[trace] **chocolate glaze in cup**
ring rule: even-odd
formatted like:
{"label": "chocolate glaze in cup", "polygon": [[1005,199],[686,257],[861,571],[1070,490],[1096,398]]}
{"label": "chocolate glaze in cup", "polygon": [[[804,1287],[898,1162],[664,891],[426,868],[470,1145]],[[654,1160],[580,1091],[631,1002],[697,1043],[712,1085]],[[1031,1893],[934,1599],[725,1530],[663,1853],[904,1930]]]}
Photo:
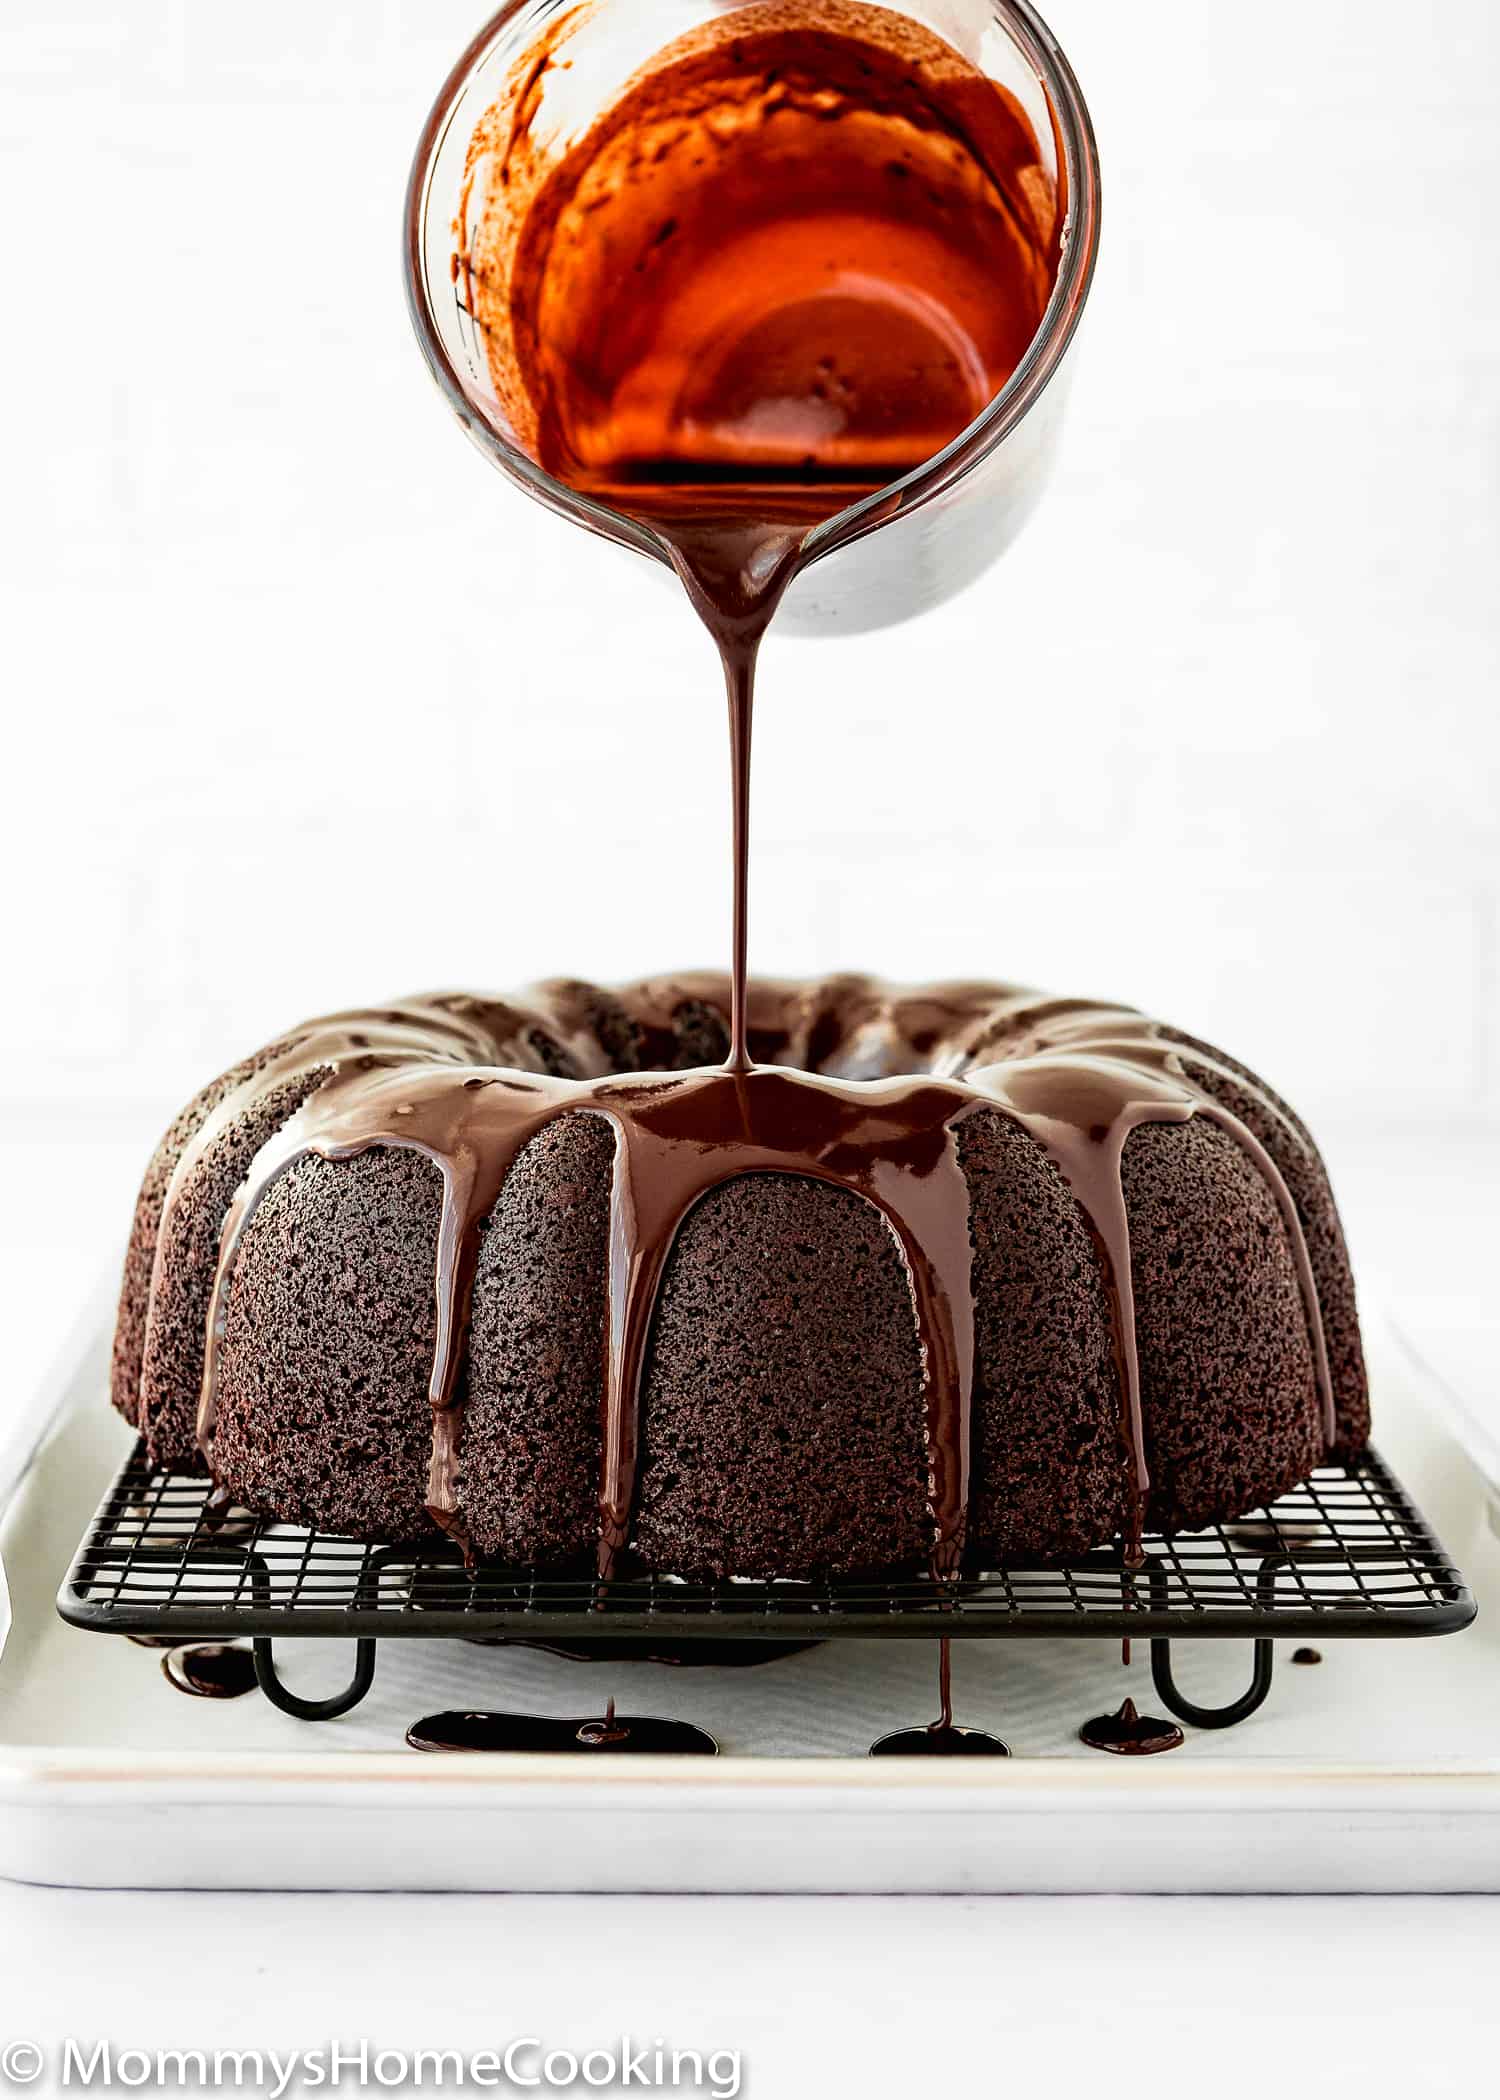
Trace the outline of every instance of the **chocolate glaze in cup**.
{"label": "chocolate glaze in cup", "polygon": [[[996,395],[932,456],[906,467],[884,486],[851,486],[844,506],[799,531],[799,558],[777,615],[780,631],[849,632],[902,620],[954,593],[992,564],[1029,515],[1050,473],[1071,345],[1092,274],[1100,220],[1097,164],[1088,116],[1071,72],[1050,33],[1022,0],[931,0],[895,11],[852,8],[905,26],[929,49],[938,38],[960,65],[991,77],[1032,131],[1057,218],[1051,291],[1035,333]],[[597,532],[672,566],[680,566],[661,526],[609,500],[610,488],[570,485],[496,372],[470,306],[466,271],[454,259],[470,253],[470,142],[490,111],[510,101],[526,141],[526,180],[541,186],[622,94],[633,75],[684,30],[711,38],[779,14],[766,0],[732,8],[697,0],[595,0],[560,17],[543,0],[513,0],[478,35],[444,86],[419,143],[407,201],[406,285],[419,340],[442,390],[481,449],[534,496]],[[839,17],[839,6],[819,8],[819,20]]]}

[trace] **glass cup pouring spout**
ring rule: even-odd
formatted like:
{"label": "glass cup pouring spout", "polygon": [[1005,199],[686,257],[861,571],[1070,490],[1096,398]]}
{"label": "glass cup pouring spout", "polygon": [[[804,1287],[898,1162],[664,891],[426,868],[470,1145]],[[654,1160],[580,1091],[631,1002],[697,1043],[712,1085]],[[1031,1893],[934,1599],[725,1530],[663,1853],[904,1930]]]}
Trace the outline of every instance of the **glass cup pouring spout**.
{"label": "glass cup pouring spout", "polygon": [[[1027,0],[909,0],[896,14],[943,39],[1017,104],[1033,128],[1057,214],[1056,267],[1040,325],[1003,386],[971,422],[930,457],[810,528],[797,574],[778,614],[778,630],[816,634],[854,632],[901,622],[955,594],[989,568],[1021,529],[1051,476],[1076,330],[1093,276],[1101,205],[1096,147],[1087,110],[1067,59]],[[496,385],[459,250],[466,250],[473,199],[467,173],[470,142],[487,113],[531,79],[531,108],[546,88],[542,122],[532,124],[528,145],[535,165],[557,164],[662,45],[708,21],[767,14],[761,0],[586,0],[560,12],[554,0],[509,0],[476,36],[445,81],[417,145],[406,201],[404,264],[409,310],[428,365],[465,430],[487,457],[536,499],[587,528],[662,563],[671,563],[667,543],[648,521],[548,472],[522,437]],[[532,52],[556,52],[566,39],[566,65],[531,68]]]}

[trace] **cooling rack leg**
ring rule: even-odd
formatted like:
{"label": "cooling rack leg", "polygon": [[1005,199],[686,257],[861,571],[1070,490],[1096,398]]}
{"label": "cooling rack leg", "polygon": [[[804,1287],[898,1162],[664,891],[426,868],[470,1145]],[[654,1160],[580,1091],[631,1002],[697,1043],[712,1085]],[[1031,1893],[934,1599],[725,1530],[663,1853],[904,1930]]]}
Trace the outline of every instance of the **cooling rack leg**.
{"label": "cooling rack leg", "polygon": [[283,1684],[276,1671],[271,1638],[256,1636],[253,1643],[256,1678],[263,1693],[278,1709],[296,1718],[309,1721],[325,1721],[339,1717],[360,1703],[373,1683],[377,1642],[374,1638],[358,1639],[355,1671],[352,1681],[343,1692],[321,1700],[303,1698],[292,1692]]}
{"label": "cooling rack leg", "polygon": [[1240,1698],[1223,1707],[1209,1708],[1197,1705],[1178,1691],[1172,1672],[1170,1639],[1154,1638],[1151,1643],[1152,1678],[1158,1696],[1178,1718],[1198,1728],[1219,1729],[1231,1726],[1245,1719],[1263,1703],[1270,1689],[1274,1665],[1274,1643],[1268,1639],[1254,1642],[1254,1664],[1250,1687]]}

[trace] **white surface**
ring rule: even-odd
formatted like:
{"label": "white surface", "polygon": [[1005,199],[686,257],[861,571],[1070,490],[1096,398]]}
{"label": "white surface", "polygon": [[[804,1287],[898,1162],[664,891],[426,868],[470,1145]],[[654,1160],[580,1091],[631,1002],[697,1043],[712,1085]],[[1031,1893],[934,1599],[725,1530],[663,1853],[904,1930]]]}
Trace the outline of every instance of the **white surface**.
{"label": "white surface", "polygon": [[[8,192],[7,485],[0,549],[11,765],[0,844],[10,970],[30,999],[0,1053],[12,1125],[2,1311],[20,1361],[0,1408],[23,1406],[47,1353],[55,1247],[91,1260],[115,1243],[155,1130],[202,1077],[290,1016],[387,987],[573,965],[611,971],[721,952],[718,712],[702,647],[636,573],[501,490],[450,429],[421,378],[395,286],[393,229],[407,150],[433,85],[479,12],[468,0],[270,1],[252,16],[208,0],[10,0],[0,19],[0,163]],[[1064,471],[1040,519],[990,586],[923,629],[846,651],[772,649],[763,705],[755,948],[762,963],[994,967],[1156,1001],[1271,1069],[1343,1159],[1344,1094],[1380,1112],[1339,1184],[1362,1263],[1422,1272],[1427,1334],[1490,1393],[1494,1292],[1466,1237],[1433,1234],[1454,1194],[1493,1217],[1494,1154],[1397,1141],[1399,1064],[1373,1030],[1347,1041],[1351,953],[1374,965],[1382,1010],[1441,1042],[1432,1106],[1496,1109],[1495,478],[1500,281],[1495,262],[1500,17],[1481,0],[1452,0],[1431,21],[1387,0],[1283,0],[1260,10],[1050,0],[1099,120],[1107,174],[1105,258],[1085,337]],[[1493,2063],[1497,1910],[1487,1902],[868,1902],[92,1897],[0,1888],[0,2011],[15,2033],[268,2043],[340,2029],[410,2042],[641,2029],[743,2042],[761,2095],[963,2089],[968,2078],[1056,2095],[1197,2089],[1248,2095],[1331,2068],[1362,2094],[1480,2091]],[[81,1081],[106,1111],[63,1156],[34,1141],[48,1092]],[[613,789],[646,745],[682,754],[645,823],[620,815]],[[947,740],[913,754],[895,696],[913,677]],[[1158,900],[1165,865],[1174,901],[1120,938],[1098,895]],[[487,609],[519,657],[503,675],[477,667],[472,637]],[[377,841],[399,834],[434,876],[414,899]],[[655,920],[599,915],[596,868]],[[624,683],[619,707],[591,698],[590,667],[607,658]],[[495,905],[496,867],[526,878],[521,908]],[[437,777],[460,783],[456,827],[435,816]],[[370,729],[369,760],[342,748],[351,721]],[[607,620],[638,623],[638,649],[611,640]],[[432,758],[412,765],[413,706]],[[307,932],[309,898],[337,909]]]}
{"label": "white surface", "polygon": [[398,2047],[488,2047],[520,2033],[582,2043],[627,2032],[742,2047],[748,2095],[763,2100],[886,2100],[992,2091],[1060,2100],[1157,2100],[1164,2092],[1255,2100],[1284,2085],[1385,2100],[1486,2093],[1492,2074],[1500,1908],[1485,1900],[1047,1899],[561,1899],[95,1896],[85,1902],[37,1889],[7,1892],[0,1918],[0,1966],[26,1980],[15,2029],[49,2045],[57,2035],[110,2033],[124,2042],[300,2047],[334,2032]]}
{"label": "white surface", "polygon": [[[166,1691],[156,1655],[62,1625],[51,1600],[72,1548],[129,1437],[101,1408],[108,1332],[97,1333],[46,1415],[61,1416],[0,1529],[15,1617],[0,1669],[0,1871],[19,1879],[94,1885],[925,1893],[1291,1890],[1500,1890],[1500,1620],[1396,1649],[1314,1633],[1327,1658],[1318,1671],[1284,1669],[1265,1708],[1234,1732],[1192,1732],[1180,1753],[1135,1764],[1102,1759],[1077,1743],[1077,1725],[1130,1691],[1153,1706],[1143,1641],[1126,1680],[1109,1644],[1063,1640],[957,1644],[954,1691],[959,1718],[1002,1733],[1015,1754],[1008,1763],[874,1765],[864,1753],[873,1738],[928,1717],[934,1700],[931,1644],[835,1643],[753,1672],[576,1663],[460,1643],[382,1642],[371,1695],[336,1724],[300,1724],[253,1697],[227,1704],[186,1701]],[[425,1758],[404,1748],[405,1728],[432,1710],[490,1707],[555,1714],[600,1711],[607,1691],[627,1713],[666,1713],[710,1728],[726,1753],[718,1761]],[[1500,1599],[1500,1545],[1487,1524],[1487,1498],[1376,1323],[1366,1323],[1383,1445],[1481,1597]],[[1247,1678],[1247,1643],[1177,1648],[1178,1680],[1210,1704],[1234,1696]],[[282,1645],[281,1664],[297,1687],[344,1682],[347,1647]]]}

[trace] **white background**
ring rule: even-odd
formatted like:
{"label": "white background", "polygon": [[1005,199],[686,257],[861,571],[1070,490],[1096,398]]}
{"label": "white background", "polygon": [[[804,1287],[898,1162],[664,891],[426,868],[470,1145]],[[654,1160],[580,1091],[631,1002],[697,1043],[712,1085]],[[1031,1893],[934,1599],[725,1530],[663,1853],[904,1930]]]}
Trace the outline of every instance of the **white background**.
{"label": "white background", "polygon": [[[509,492],[461,440],[422,372],[401,304],[396,243],[408,153],[437,82],[475,24],[476,0],[5,0],[0,12],[5,424],[0,596],[6,771],[0,849],[10,1011],[0,1038],[0,1128],[9,1156],[3,1307],[17,1409],[70,1311],[72,1277],[112,1257],[156,1130],[201,1080],[306,1012],[442,982],[503,986],[542,971],[614,975],[723,957],[727,942],[721,701],[706,643],[653,577]],[[1394,1294],[1472,1406],[1488,1396],[1500,1092],[1500,733],[1496,719],[1500,320],[1500,18],[1486,0],[1450,0],[1431,14],[1380,0],[1271,0],[1261,8],[1054,0],[1050,13],[1092,100],[1106,168],[1105,236],[1059,478],[1029,534],[984,585],[912,628],[862,641],[768,646],[760,707],[753,946],[759,967],[1001,974],[1145,1002],[1263,1067],[1314,1120],[1335,1162],[1363,1275]],[[808,1994],[844,1935],[892,1950],[928,2006],[935,2064],[984,2036],[989,2069],[1074,2058],[1199,2082],[1207,2035],[1163,2049],[1184,1999],[1230,2021],[1231,1980],[1265,1963],[1333,2005],[1373,2006],[1340,2047],[1410,2073],[1421,2036],[1401,2016],[1417,2000],[1452,2047],[1476,2021],[1473,1957],[1496,1944],[1488,1908],[1311,1911],[1007,1906],[729,1906],[697,1928],[628,1906],[284,1905],[31,1897],[4,1914],[6,1945],[49,2036],[132,1940],[120,1985],[157,2003],[119,2038],[197,2039],[167,2019],[188,1957],[235,1964],[241,2002],[308,2003],[286,1950],[319,1947],[331,2004],[355,1987],[335,1944],[468,1947],[391,2003],[413,2042],[438,2038],[418,2014],[486,1980],[506,2025],[599,1988],[617,1949],[666,1931],[682,1961],[682,2039],[724,1987],[713,1934],[751,1950],[721,2030],[823,2003],[873,2092],[891,2072],[891,2008]],[[775,2094],[815,2086],[810,2043],[776,2051]],[[1278,2071],[1309,2062],[1317,2023],[1302,1993]],[[1102,1949],[1146,1938],[1171,1958],[1105,1969]]]}

